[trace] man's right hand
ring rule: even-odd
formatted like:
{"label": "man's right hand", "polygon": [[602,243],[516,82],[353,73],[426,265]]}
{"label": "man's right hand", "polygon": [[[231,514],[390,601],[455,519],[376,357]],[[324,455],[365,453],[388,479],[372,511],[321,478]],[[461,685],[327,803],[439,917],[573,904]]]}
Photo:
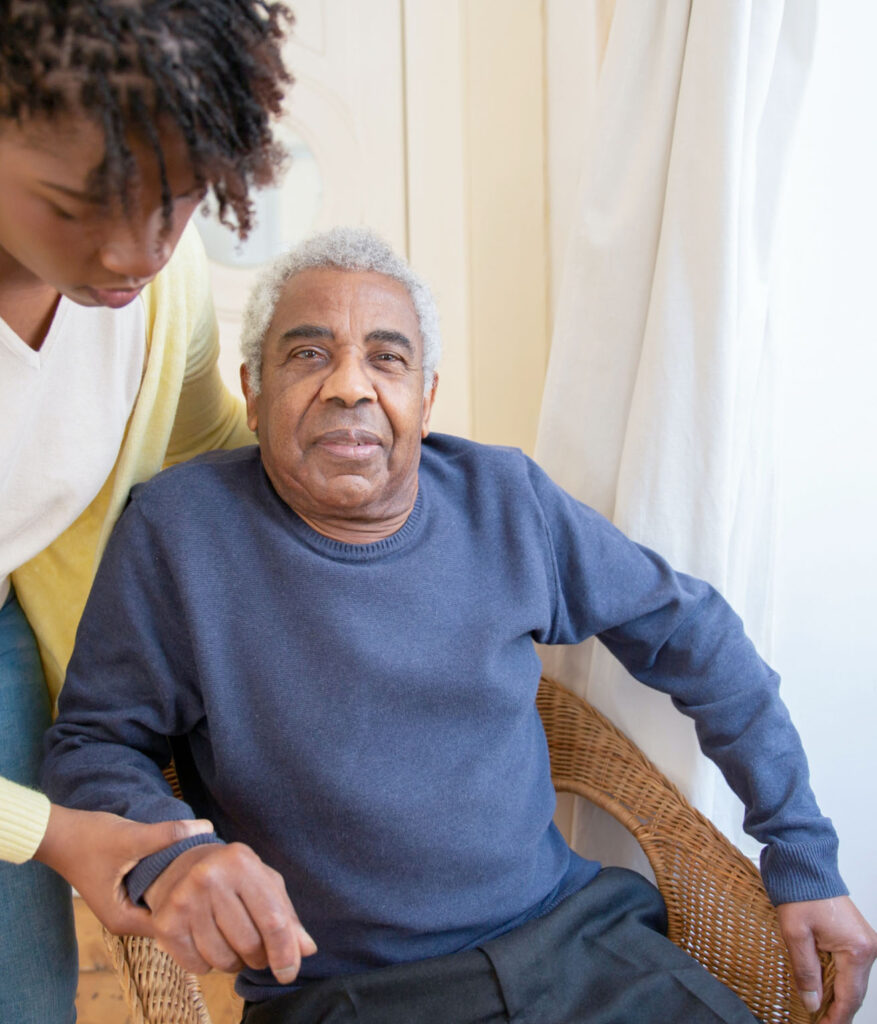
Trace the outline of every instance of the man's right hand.
{"label": "man's right hand", "polygon": [[143,895],[152,912],[155,939],[187,970],[201,974],[213,968],[234,973],[245,965],[255,969],[269,968],[280,983],[289,985],[298,974],[302,957],[316,953],[316,945],[300,923],[288,895],[281,874],[266,865],[248,846],[237,842],[229,845],[211,844],[194,847],[180,854],[158,877]]}

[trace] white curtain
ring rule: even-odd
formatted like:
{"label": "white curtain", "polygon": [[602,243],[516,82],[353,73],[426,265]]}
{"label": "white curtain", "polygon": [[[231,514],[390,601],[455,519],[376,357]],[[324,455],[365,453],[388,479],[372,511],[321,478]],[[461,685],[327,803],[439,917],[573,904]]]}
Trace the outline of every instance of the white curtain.
{"label": "white curtain", "polygon": [[[616,0],[594,95],[586,105],[588,124],[577,208],[569,235],[538,437],[536,458],[563,487],[613,520],[626,534],[660,552],[678,569],[710,580],[736,608],[764,657],[770,658],[775,512],[776,352],[770,330],[770,282],[781,185],[811,56],[816,24],[815,0]],[[692,725],[662,696],[633,681],[598,643],[543,653],[548,671],[585,694],[637,742],[722,830],[751,853],[740,828],[742,810],[714,767],[700,755]],[[573,825],[576,843],[606,862],[638,864],[631,845],[594,812],[580,811]],[[605,38],[606,2],[592,1],[594,39]]]}

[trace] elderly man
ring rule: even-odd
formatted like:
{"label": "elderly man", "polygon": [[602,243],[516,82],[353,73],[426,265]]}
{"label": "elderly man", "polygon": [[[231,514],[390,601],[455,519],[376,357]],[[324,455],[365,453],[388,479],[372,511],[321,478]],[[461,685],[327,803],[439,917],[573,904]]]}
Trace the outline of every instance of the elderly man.
{"label": "elderly man", "polygon": [[81,626],[47,757],[45,786],[55,800],[153,821],[188,813],[173,801],[159,771],[173,752],[189,806],[215,823],[217,836],[191,838],[139,864],[127,881],[133,898],[144,896],[166,943],[189,968],[245,966],[238,980],[247,1024],[342,1021],[454,1024],[500,1021],[752,1021],[743,1005],[661,935],[663,910],[655,889],[630,871],[604,870],[572,853],[551,822],[554,804],[545,739],[533,701],[541,670],[533,643],[574,643],[596,634],[643,683],[669,693],[695,721],[702,744],[747,806],[747,829],[765,844],[762,877],[781,911],[805,999],[819,1002],[818,946],[838,953],[837,1022],[849,1020],[863,996],[876,938],[846,896],[836,865],[837,839],[809,792],[805,756],[777,692],[777,676],[758,658],[733,612],[709,585],[680,574],[559,489],[522,453],[428,434],[439,343],[433,300],[408,267],[367,231],[338,229],[280,259],[257,287],[246,318],[242,381],[259,447],[198,458],[136,489],[108,548]]}

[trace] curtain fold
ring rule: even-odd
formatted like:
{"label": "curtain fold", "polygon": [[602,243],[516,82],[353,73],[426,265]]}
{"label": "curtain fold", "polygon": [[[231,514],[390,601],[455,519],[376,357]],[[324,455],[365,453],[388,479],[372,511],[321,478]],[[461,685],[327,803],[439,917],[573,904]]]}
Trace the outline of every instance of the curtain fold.
{"label": "curtain fold", "polygon": [[[763,656],[770,658],[776,499],[777,353],[770,327],[770,282],[783,176],[810,63],[816,27],[817,0],[616,0],[587,131],[577,207],[569,235],[537,441],[536,458],[563,487],[613,520],[626,534],[660,552],[678,569],[710,580],[737,609]],[[692,725],[665,698],[633,681],[599,644],[542,652],[547,670],[603,709],[733,841],[755,853],[741,831],[742,809],[714,767],[700,755]],[[575,824],[575,841],[606,862],[639,864],[632,844],[588,813]]]}

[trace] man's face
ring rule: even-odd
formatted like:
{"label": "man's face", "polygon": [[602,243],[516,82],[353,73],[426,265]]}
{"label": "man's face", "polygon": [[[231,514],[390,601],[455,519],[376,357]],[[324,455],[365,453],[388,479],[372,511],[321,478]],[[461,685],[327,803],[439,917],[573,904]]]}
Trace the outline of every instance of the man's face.
{"label": "man's face", "polygon": [[0,276],[11,281],[48,285],[81,305],[119,307],[128,304],[167,261],[189,218],[198,205],[204,190],[197,184],[182,137],[175,131],[162,132],[160,140],[173,202],[169,225],[164,221],[159,168],[151,145],[137,136],[129,139],[134,163],[132,202],[126,210],[120,196],[95,196],[89,191],[92,174],[105,158],[104,132],[92,121],[84,117],[71,116],[60,122],[34,118],[21,126],[7,120],[0,122]]}
{"label": "man's face", "polygon": [[301,272],[286,282],[262,345],[262,392],[254,396],[242,371],[249,426],[258,432],[263,465],[280,497],[313,525],[354,522],[379,525],[408,514],[416,498],[421,439],[426,436],[436,383],[424,394],[423,347],[417,316],[406,288],[399,282],[382,274],[322,268]]}

